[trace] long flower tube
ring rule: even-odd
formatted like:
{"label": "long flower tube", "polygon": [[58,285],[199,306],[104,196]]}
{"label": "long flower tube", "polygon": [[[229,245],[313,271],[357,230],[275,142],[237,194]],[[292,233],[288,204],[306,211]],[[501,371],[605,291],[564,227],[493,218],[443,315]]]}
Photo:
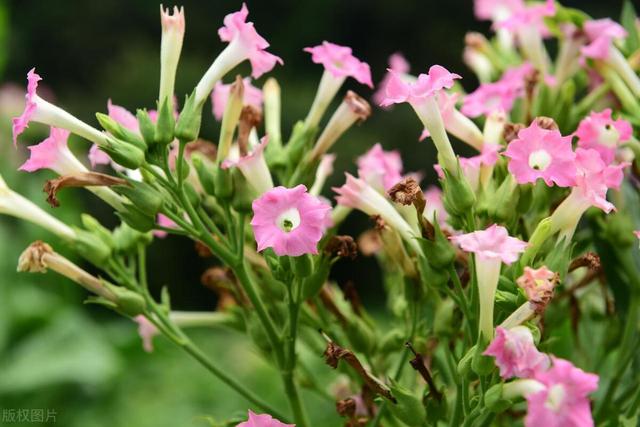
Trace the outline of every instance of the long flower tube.
{"label": "long flower tube", "polygon": [[172,14],[161,5],[160,8],[162,32],[160,56],[161,68],[160,66],[159,106],[166,99],[173,103],[175,80],[176,72],[182,48],[185,28],[184,8],[174,7]]}
{"label": "long flower tube", "polygon": [[76,234],[74,230],[56,218],[49,214],[29,200],[9,188],[3,178],[0,175],[0,213],[28,221],[37,225],[68,241],[72,241],[76,238]]}

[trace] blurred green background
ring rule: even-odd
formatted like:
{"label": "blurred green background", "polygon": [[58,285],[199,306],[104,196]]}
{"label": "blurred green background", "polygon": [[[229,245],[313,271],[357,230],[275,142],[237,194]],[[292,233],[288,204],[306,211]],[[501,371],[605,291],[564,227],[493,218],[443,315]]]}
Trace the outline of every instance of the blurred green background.
{"label": "blurred green background", "polygon": [[[33,240],[44,239],[71,257],[55,239],[41,230],[2,216],[0,228],[0,410],[47,408],[55,410],[58,426],[150,426],[207,425],[206,416],[221,419],[246,410],[247,404],[165,340],[157,339],[154,354],[143,353],[136,332],[136,325],[97,306],[83,306],[84,293],[65,280],[50,274],[39,276],[15,273],[18,254]],[[89,123],[95,124],[94,111],[106,112],[107,99],[133,110],[138,107],[152,107],[157,95],[160,25],[156,0],[86,2],[81,0],[50,1],[0,1],[0,136],[0,171],[10,186],[46,208],[41,184],[52,175],[47,172],[28,174],[15,171],[27,156],[26,143],[14,150],[10,141],[10,117],[21,111],[26,72],[35,65],[48,92],[45,96]],[[488,24],[474,21],[471,0],[426,1],[340,0],[249,1],[250,19],[286,64],[270,73],[282,84],[284,132],[306,114],[322,71],[301,49],[326,40],[353,47],[355,55],[369,63],[376,83],[383,77],[389,53],[403,51],[416,73],[437,62],[462,75],[465,88],[471,89],[478,83],[461,62],[464,32],[471,30],[487,32]],[[354,159],[376,142],[401,151],[407,171],[423,171],[427,182],[433,182],[434,151],[429,143],[417,143],[421,127],[409,109],[401,106],[387,113],[377,108],[367,123],[352,130],[335,145],[338,158],[330,186],[343,182],[342,170],[355,171]],[[150,278],[156,289],[168,284],[176,310],[214,310],[216,296],[199,284],[199,275],[213,261],[197,258],[191,242],[173,236],[153,243],[150,253]],[[186,34],[176,87],[179,98],[190,91],[222,46],[216,33],[225,14],[240,9],[240,1],[217,0],[208,2],[185,0]],[[193,331],[197,339],[216,360],[252,385],[269,400],[285,408],[275,373],[260,361],[246,341],[234,332],[218,330]],[[341,283],[352,279],[367,305],[374,308],[384,299],[374,260],[361,258],[353,262],[337,264],[333,277]],[[116,220],[100,201],[80,190],[68,190],[61,195],[62,206],[52,213],[71,224],[79,224],[79,213],[87,210],[109,226]],[[619,16],[619,1],[563,1],[566,6],[579,7],[595,17]],[[307,396],[311,410],[330,427],[340,423],[326,402],[315,406],[316,396]],[[344,234],[356,235],[369,225],[365,216],[353,215],[344,225]],[[21,140],[37,142],[43,138],[47,130],[34,124]],[[217,125],[211,116],[207,116],[202,137],[215,141]],[[351,80],[344,86],[368,98],[373,92]],[[83,141],[73,140],[73,150],[84,154],[88,148]],[[311,363],[321,364],[320,355],[307,355]],[[247,75],[248,67],[237,70]]]}

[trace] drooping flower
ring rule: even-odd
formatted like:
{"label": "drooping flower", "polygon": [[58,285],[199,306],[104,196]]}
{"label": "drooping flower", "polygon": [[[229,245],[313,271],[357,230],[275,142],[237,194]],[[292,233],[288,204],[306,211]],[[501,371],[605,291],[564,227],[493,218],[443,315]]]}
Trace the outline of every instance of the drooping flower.
{"label": "drooping flower", "polygon": [[543,301],[552,295],[557,279],[557,274],[550,270],[545,266],[535,269],[527,266],[524,269],[523,275],[516,280],[519,287],[523,289],[528,299],[533,302]]}
{"label": "drooping flower", "polygon": [[264,150],[268,143],[269,138],[265,135],[257,146],[253,147],[252,151],[236,159],[228,158],[221,163],[221,168],[226,169],[232,167],[238,167],[249,184],[260,194],[267,192],[273,188],[273,181],[264,156]]}
{"label": "drooping flower", "polygon": [[12,129],[14,146],[16,146],[18,136],[23,133],[31,121],[42,123],[54,127],[65,129],[97,144],[106,143],[106,139],[103,133],[81,121],[67,112],[56,106],[44,100],[37,95],[38,82],[43,79],[35,72],[35,68],[32,68],[27,75],[27,90],[25,107],[21,115],[12,119]]}
{"label": "drooping flower", "polygon": [[257,78],[272,69],[276,63],[283,64],[282,59],[266,51],[269,46],[268,42],[257,33],[253,23],[246,21],[249,12],[245,3],[243,3],[241,10],[227,15],[224,19],[224,25],[218,31],[221,41],[230,43],[217,57],[198,83],[195,89],[195,101],[198,106],[204,103],[214,86],[226,73],[245,60],[249,60],[252,68],[252,77]]}
{"label": "drooping flower", "polygon": [[549,357],[539,351],[535,346],[531,332],[526,326],[517,326],[511,329],[507,329],[500,327],[496,327],[496,336],[483,354],[489,356],[495,357],[495,361],[500,370],[500,374],[503,379],[508,379],[513,377],[530,378],[537,372],[548,368],[550,364]]}
{"label": "drooping flower", "polygon": [[160,333],[154,324],[150,321],[143,315],[139,315],[132,318],[138,325],[138,333],[142,341],[143,349],[149,353],[154,351],[153,343],[153,338]]}
{"label": "drooping flower", "polygon": [[581,121],[575,133],[578,138],[578,146],[585,149],[593,149],[597,151],[606,164],[611,164],[615,157],[617,146],[621,143],[628,141],[632,135],[632,128],[629,122],[623,119],[612,120],[612,109],[606,109],[600,112],[593,112]]}
{"label": "drooping flower", "polygon": [[[230,91],[232,84],[224,84],[219,80],[215,85],[211,95],[213,113],[216,120],[220,121],[222,119],[229,96]],[[263,97],[262,90],[256,87],[251,84],[251,79],[247,77],[243,79],[244,84],[243,103],[245,106],[249,105],[254,107],[260,111],[262,110]]]}
{"label": "drooping flower", "polygon": [[509,69],[505,72],[500,80],[490,83],[482,83],[476,90],[465,97],[461,112],[471,117],[477,117],[483,115],[488,115],[495,112],[500,112],[509,113],[513,107],[515,100],[524,95],[526,79],[533,71],[533,66],[529,63],[525,63],[520,66]]}
{"label": "drooping flower", "polygon": [[441,112],[436,98],[441,91],[452,87],[455,79],[460,79],[459,75],[451,73],[442,66],[435,65],[429,68],[428,74],[420,74],[415,82],[407,82],[396,72],[389,70],[390,76],[386,88],[386,96],[380,105],[385,106],[406,102],[410,104],[430,134],[437,148],[440,165],[451,172],[456,171],[457,165],[456,157],[446,132]]}
{"label": "drooping flower", "polygon": [[570,361],[552,357],[552,364],[549,370],[540,370],[535,373],[534,379],[545,386],[542,390],[527,395],[528,411],[525,420],[525,427],[545,426],[550,427],[588,427],[594,425],[588,395],[597,390],[599,377],[595,374],[587,373],[576,367]]}
{"label": "drooping flower", "polygon": [[571,136],[563,137],[558,130],[543,129],[536,120],[530,126],[519,131],[516,139],[510,142],[503,154],[510,159],[508,168],[519,184],[534,183],[539,179],[543,179],[548,186],[555,184],[563,187],[570,186],[575,184],[576,169],[574,164],[575,156],[571,146]]}
{"label": "drooping flower", "polygon": [[402,179],[402,160],[399,151],[384,151],[381,145],[377,143],[366,153],[357,159],[358,172],[358,176],[378,191],[385,192]]}
{"label": "drooping flower", "polygon": [[589,40],[588,44],[582,47],[581,51],[584,56],[589,58],[605,60],[609,58],[613,45],[613,41],[622,39],[627,36],[627,31],[619,24],[608,18],[591,20],[584,23],[583,30]]}
{"label": "drooping flower", "polygon": [[317,254],[317,245],[324,232],[331,207],[320,199],[307,193],[305,185],[299,185],[293,188],[276,187],[268,191],[252,203],[254,216],[251,222],[258,246],[258,252],[271,247],[277,255],[299,256],[305,254]]}
{"label": "drooping flower", "polygon": [[583,213],[591,206],[597,207],[608,213],[615,209],[615,206],[606,199],[606,194],[609,188],[619,188],[623,178],[623,169],[628,166],[628,162],[614,165],[606,165],[597,150],[578,148],[576,152],[576,158],[575,162],[577,170],[575,184],[569,196],[556,208],[551,217],[552,232],[561,231],[560,239],[565,239],[567,243],[571,238]]}
{"label": "drooping flower", "polygon": [[309,128],[317,126],[322,118],[327,108],[348,76],[352,77],[363,84],[373,87],[369,65],[361,61],[353,56],[351,48],[324,41],[321,45],[305,48],[304,51],[311,53],[313,62],[318,63],[323,65],[325,69],[321,78],[314,100],[305,120],[305,125]]}
{"label": "drooping flower", "polygon": [[420,254],[422,251],[416,239],[417,235],[413,228],[409,224],[391,204],[388,199],[363,180],[346,173],[346,183],[341,187],[334,187],[333,189],[338,195],[336,199],[339,205],[360,210],[370,216],[380,216],[384,222],[392,228],[410,245],[411,245],[416,253]]}
{"label": "drooping flower", "polygon": [[295,425],[282,423],[278,420],[267,414],[256,414],[249,410],[248,413],[248,420],[244,422],[237,424],[236,427],[295,427]]}
{"label": "drooping flower", "polygon": [[[397,52],[389,56],[388,63],[388,69],[393,71],[402,75],[406,75],[410,70],[410,65],[403,55]],[[386,73],[381,82],[378,84],[377,89],[373,96],[373,100],[376,105],[380,105],[385,97],[386,86],[388,83],[390,75]]]}
{"label": "drooping flower", "polygon": [[460,246],[464,251],[475,253],[475,267],[478,284],[480,305],[479,329],[485,340],[491,340],[493,336],[493,310],[496,291],[502,263],[510,264],[517,260],[520,253],[524,252],[527,243],[516,238],[509,236],[506,228],[493,224],[487,229],[450,237],[452,241]]}
{"label": "drooping flower", "polygon": [[70,174],[81,171],[86,171],[86,169],[71,152],[68,147],[67,143],[69,135],[69,131],[62,129],[51,127],[49,137],[44,140],[39,144],[28,147],[30,151],[30,158],[18,169],[23,171],[32,172],[42,169],[49,169],[54,171],[60,175]]}
{"label": "drooping flower", "polygon": [[353,56],[351,48],[335,44],[324,40],[321,45],[304,48],[304,51],[311,54],[313,62],[324,66],[325,70],[332,74],[336,78],[341,78],[352,77],[360,83],[368,86],[373,87],[369,65]]}

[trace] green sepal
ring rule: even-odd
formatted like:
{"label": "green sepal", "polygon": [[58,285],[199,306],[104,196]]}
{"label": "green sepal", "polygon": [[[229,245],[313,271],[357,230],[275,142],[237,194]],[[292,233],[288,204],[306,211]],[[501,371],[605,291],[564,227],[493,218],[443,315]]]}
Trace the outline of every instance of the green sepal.
{"label": "green sepal", "polygon": [[174,140],[175,118],[170,106],[169,99],[166,97],[159,107],[157,120],[155,129],[154,140],[157,144],[166,146]]}
{"label": "green sepal", "polygon": [[156,222],[154,217],[146,214],[131,203],[124,203],[123,208],[115,213],[121,218],[122,222],[123,221],[132,228],[140,232],[145,233],[154,229]]}
{"label": "green sepal", "polygon": [[144,140],[148,147],[150,147],[155,144],[155,135],[156,131],[155,128],[156,126],[151,119],[146,109],[137,109],[136,115],[138,122],[140,132]]}
{"label": "green sepal", "polygon": [[96,113],[96,118],[105,130],[114,137],[130,144],[138,148],[143,152],[147,150],[147,145],[140,135],[123,126],[108,115],[101,113]]}
{"label": "green sepal", "polygon": [[421,398],[419,397],[410,390],[402,386],[395,381],[391,380],[390,389],[397,402],[387,405],[392,415],[404,423],[410,426],[422,426],[426,421],[427,413]]}
{"label": "green sepal", "polygon": [[188,142],[196,140],[199,136],[201,124],[202,112],[204,103],[196,103],[195,96],[195,88],[191,95],[187,96],[182,110],[175,127],[175,137],[182,141]]}
{"label": "green sepal", "polygon": [[162,193],[157,190],[151,185],[142,181],[129,180],[129,185],[122,185],[114,186],[113,189],[120,194],[125,196],[141,211],[148,216],[154,216],[159,212],[163,205],[164,201],[164,197]]}

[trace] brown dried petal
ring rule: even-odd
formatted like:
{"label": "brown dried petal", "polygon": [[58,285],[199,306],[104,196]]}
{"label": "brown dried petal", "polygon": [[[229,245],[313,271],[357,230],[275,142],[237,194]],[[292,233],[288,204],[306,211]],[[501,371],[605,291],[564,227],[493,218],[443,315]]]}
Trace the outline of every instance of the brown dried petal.
{"label": "brown dried petal", "polygon": [[358,247],[354,240],[351,236],[340,235],[331,237],[325,246],[324,252],[330,255],[345,258],[356,259],[358,251]]}
{"label": "brown dried petal", "polygon": [[56,196],[61,189],[69,187],[84,187],[103,186],[126,185],[128,184],[126,180],[97,172],[81,172],[75,174],[62,176],[57,178],[46,181],[44,186],[43,191],[48,194],[47,201],[52,207],[59,207],[59,202]]}

